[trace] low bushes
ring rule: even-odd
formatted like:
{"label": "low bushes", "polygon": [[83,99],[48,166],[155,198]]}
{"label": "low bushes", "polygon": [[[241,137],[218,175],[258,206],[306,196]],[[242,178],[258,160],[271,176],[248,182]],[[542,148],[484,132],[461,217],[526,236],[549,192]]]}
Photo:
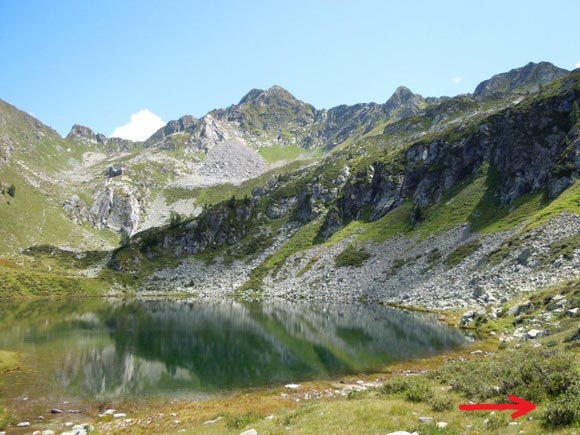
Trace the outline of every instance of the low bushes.
{"label": "low bushes", "polygon": [[444,394],[437,394],[431,384],[424,379],[419,377],[396,377],[386,381],[379,390],[379,394],[386,395],[404,394],[405,400],[416,403],[422,402],[428,404],[434,412],[441,412],[451,410],[454,406],[453,400],[448,396]]}
{"label": "low bushes", "polygon": [[357,248],[349,244],[341,253],[336,256],[335,261],[335,265],[338,267],[360,267],[372,256],[363,248]]}
{"label": "low bushes", "polygon": [[494,358],[449,364],[429,374],[430,377],[452,387],[454,391],[462,393],[471,400],[487,400],[504,401],[509,393],[537,403],[550,400],[543,417],[543,424],[549,427],[557,427],[580,422],[580,376],[574,354],[556,347],[541,349],[527,349]]}

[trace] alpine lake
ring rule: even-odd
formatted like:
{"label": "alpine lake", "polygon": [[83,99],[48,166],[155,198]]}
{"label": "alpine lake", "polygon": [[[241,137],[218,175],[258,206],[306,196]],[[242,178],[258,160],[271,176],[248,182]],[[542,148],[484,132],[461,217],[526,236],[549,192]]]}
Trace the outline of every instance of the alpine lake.
{"label": "alpine lake", "polygon": [[94,405],[149,400],[201,400],[235,391],[380,371],[391,364],[442,353],[465,345],[469,340],[462,332],[437,321],[435,316],[399,310],[381,305],[304,303],[293,303],[277,301],[253,302],[161,299],[151,300],[96,299],[69,300],[0,301],[0,349],[17,352],[21,359],[21,369],[3,375],[0,393],[4,405],[22,415],[41,415],[55,408],[70,410]]}

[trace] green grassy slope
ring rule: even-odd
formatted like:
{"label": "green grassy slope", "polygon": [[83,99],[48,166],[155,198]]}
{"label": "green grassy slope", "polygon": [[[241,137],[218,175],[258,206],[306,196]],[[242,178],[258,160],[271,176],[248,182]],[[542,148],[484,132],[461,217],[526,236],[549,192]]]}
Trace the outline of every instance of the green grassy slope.
{"label": "green grassy slope", "polygon": [[0,195],[0,246],[0,255],[14,255],[31,245],[42,244],[66,245],[81,249],[100,246],[107,247],[118,238],[108,231],[98,231],[89,226],[79,227],[63,215],[62,204],[67,197],[73,193],[73,189],[67,186],[62,171],[69,170],[73,161],[81,161],[83,153],[91,149],[86,145],[64,141],[56,132],[29,115],[0,100],[0,144],[6,155],[6,162],[0,163],[0,182],[4,186],[11,185],[15,186],[15,196]]}

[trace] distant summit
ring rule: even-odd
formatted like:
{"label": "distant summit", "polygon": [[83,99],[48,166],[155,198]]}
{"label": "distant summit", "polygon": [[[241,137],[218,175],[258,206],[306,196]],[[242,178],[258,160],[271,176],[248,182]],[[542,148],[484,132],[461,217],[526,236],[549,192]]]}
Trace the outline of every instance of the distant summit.
{"label": "distant summit", "polygon": [[259,89],[251,89],[240,101],[237,105],[247,104],[267,99],[276,99],[288,101],[292,101],[299,102],[297,98],[288,91],[282,87],[277,85],[273,85],[273,86],[265,90]]}
{"label": "distant summit", "polygon": [[96,133],[90,128],[80,124],[74,124],[70,131],[66,137],[66,140],[80,142],[89,145],[95,145],[98,150],[103,151],[109,154],[128,151],[137,147],[139,143],[124,139],[118,138],[107,138],[104,134]]}
{"label": "distant summit", "polygon": [[434,114],[436,122],[454,116],[459,112],[477,107],[477,100],[504,96],[510,93],[537,90],[541,84],[546,84],[568,73],[565,69],[559,68],[547,62],[530,63],[525,66],[495,75],[478,86],[474,93],[463,98],[437,97],[425,97],[404,86],[399,86],[384,103],[362,103],[351,105],[341,105],[327,109],[319,109],[299,99],[281,86],[274,85],[267,89],[250,89],[237,103],[222,109],[216,109],[198,119],[192,116],[184,116],[168,123],[145,142],[146,147],[159,145],[168,149],[181,148],[206,152],[217,144],[234,138],[241,139],[251,146],[258,148],[274,145],[295,145],[308,149],[322,145],[327,151],[350,137],[359,137],[371,131],[380,123],[393,122],[429,111]]}
{"label": "distant summit", "polygon": [[489,79],[482,82],[477,86],[474,92],[474,96],[479,99],[483,99],[508,93],[514,92],[537,91],[541,85],[549,83],[556,79],[569,73],[569,71],[558,67],[548,62],[543,62],[535,63],[531,62],[522,67],[513,69],[507,72],[494,75]]}
{"label": "distant summit", "polygon": [[397,115],[394,117],[398,118],[410,116],[418,113],[424,110],[426,105],[425,100],[421,95],[413,93],[410,89],[404,86],[399,86],[385,104],[385,112],[389,115]]}
{"label": "distant summit", "polygon": [[75,139],[84,142],[91,142],[104,144],[107,140],[106,136],[102,134],[98,134],[88,127],[75,123],[66,137],[66,139]]}

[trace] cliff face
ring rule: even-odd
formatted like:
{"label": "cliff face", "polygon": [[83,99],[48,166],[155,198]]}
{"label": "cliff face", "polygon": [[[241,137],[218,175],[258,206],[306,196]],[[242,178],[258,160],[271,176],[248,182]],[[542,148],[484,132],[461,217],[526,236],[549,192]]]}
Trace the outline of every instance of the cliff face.
{"label": "cliff face", "polygon": [[486,162],[493,173],[493,187],[497,192],[500,205],[507,205],[524,194],[545,191],[550,198],[556,197],[578,177],[580,168],[578,164],[579,143],[578,120],[573,113],[580,97],[577,75],[563,84],[560,92],[532,99],[484,119],[481,123],[460,127],[429,139],[413,143],[398,155],[399,161],[379,161],[357,174],[347,183],[337,203],[337,213],[333,212],[327,217],[324,227],[325,237],[329,236],[328,227],[337,227],[354,219],[361,219],[363,213],[375,221],[408,199],[421,208],[439,201],[444,193],[476,173]]}

